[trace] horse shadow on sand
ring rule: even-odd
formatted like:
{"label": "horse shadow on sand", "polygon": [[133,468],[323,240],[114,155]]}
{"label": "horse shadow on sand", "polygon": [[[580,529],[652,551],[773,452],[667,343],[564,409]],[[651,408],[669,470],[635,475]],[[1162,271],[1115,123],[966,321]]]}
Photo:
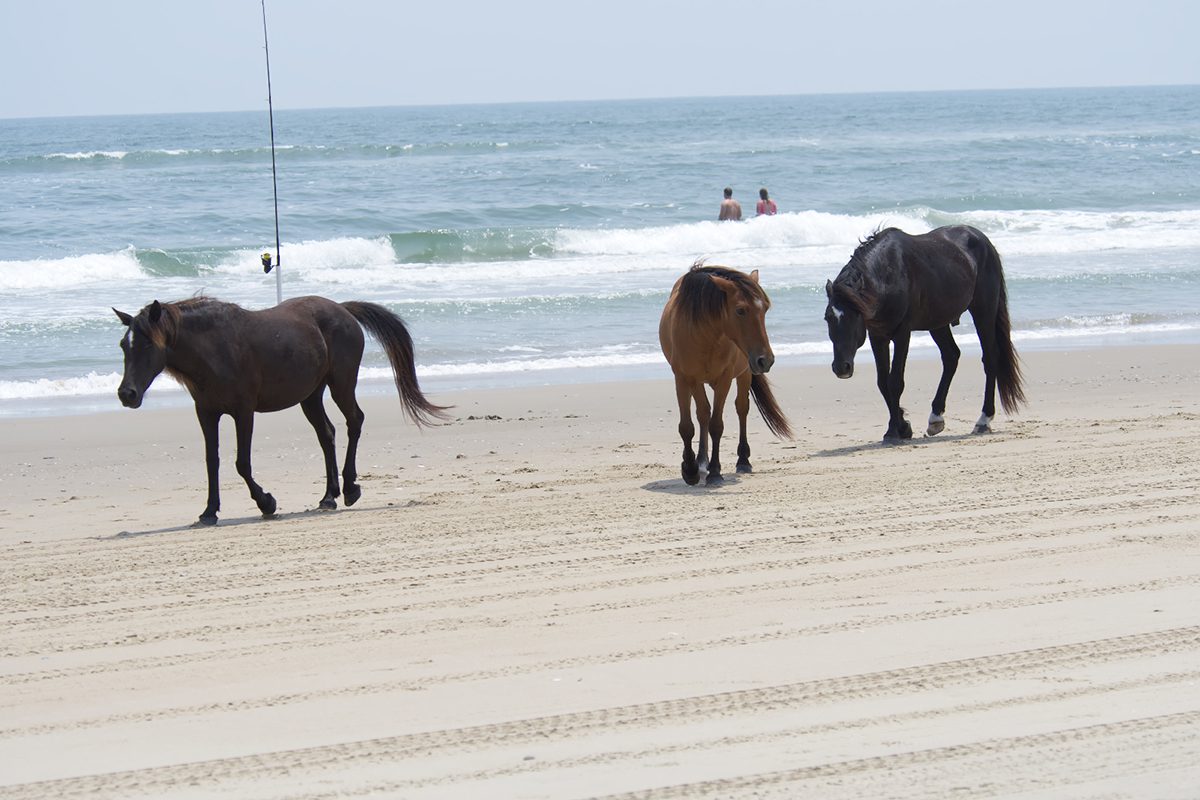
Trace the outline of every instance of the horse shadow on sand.
{"label": "horse shadow on sand", "polygon": [[700,492],[716,491],[738,485],[741,481],[739,475],[725,475],[722,483],[713,485],[707,485],[702,482],[696,485],[688,485],[678,476],[673,478],[653,481],[644,484],[639,488],[643,490],[663,494],[683,496],[693,495]]}
{"label": "horse shadow on sand", "polygon": [[935,446],[939,443],[946,443],[979,439],[982,434],[966,433],[949,435],[943,434],[903,440],[878,440],[837,448],[819,450],[811,454],[813,458],[830,458],[851,455],[861,452],[892,449],[894,448]]}
{"label": "horse shadow on sand", "polygon": [[[315,508],[291,512],[277,513],[269,517],[258,515],[221,519],[217,525],[209,525],[196,521],[188,523],[144,530],[123,530],[110,535],[90,537],[98,541],[117,541],[134,538],[184,532],[194,530],[212,529],[223,530],[228,528],[263,524],[270,525],[289,520],[298,520],[335,515],[340,511],[336,509]],[[356,513],[388,510],[388,506],[361,507],[354,509]]]}

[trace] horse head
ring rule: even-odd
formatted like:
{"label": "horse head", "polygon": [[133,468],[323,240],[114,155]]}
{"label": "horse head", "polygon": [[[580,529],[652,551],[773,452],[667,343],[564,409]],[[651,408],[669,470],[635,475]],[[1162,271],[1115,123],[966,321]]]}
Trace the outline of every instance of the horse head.
{"label": "horse head", "polygon": [[120,343],[124,356],[124,374],[117,393],[122,405],[135,409],[140,407],[146,392],[156,377],[166,367],[167,342],[163,323],[164,311],[162,304],[156,300],[134,316],[112,308],[127,330]]}
{"label": "horse head", "polygon": [[859,305],[853,301],[853,297],[839,287],[835,287],[834,281],[826,281],[827,304],[825,315],[829,337],[833,346],[832,370],[838,378],[847,379],[853,375],[855,354],[864,343],[866,338],[866,320]]}
{"label": "horse head", "polygon": [[765,326],[765,315],[770,307],[770,300],[759,284],[758,269],[748,274],[728,272],[727,276],[712,274],[713,283],[726,295],[724,333],[746,355],[751,374],[756,375],[767,373],[775,361]]}

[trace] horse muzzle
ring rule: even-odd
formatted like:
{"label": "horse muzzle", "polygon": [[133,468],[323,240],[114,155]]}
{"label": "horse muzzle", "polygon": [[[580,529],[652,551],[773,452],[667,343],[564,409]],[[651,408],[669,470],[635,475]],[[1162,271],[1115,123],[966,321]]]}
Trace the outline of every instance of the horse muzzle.
{"label": "horse muzzle", "polygon": [[749,367],[751,374],[756,375],[764,374],[769,372],[775,360],[773,354],[768,352],[754,357],[749,358]]}
{"label": "horse muzzle", "polygon": [[832,370],[838,379],[847,379],[852,377],[854,370],[854,366],[853,362],[847,361],[839,362],[835,361],[832,365]]}
{"label": "horse muzzle", "polygon": [[135,409],[139,408],[142,403],[143,395],[135,389],[123,386],[118,389],[117,394],[119,399],[124,407]]}

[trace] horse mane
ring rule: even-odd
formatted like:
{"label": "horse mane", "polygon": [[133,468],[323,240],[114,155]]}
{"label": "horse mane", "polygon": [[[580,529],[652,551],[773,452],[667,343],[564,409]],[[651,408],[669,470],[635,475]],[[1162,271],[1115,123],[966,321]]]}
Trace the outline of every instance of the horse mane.
{"label": "horse mane", "polygon": [[[134,320],[140,333],[147,336],[157,348],[167,348],[175,344],[183,317],[208,312],[219,312],[235,306],[201,294],[182,300],[159,302],[160,314],[157,320],[151,322],[148,312],[152,305],[146,307]],[[194,382],[186,375],[168,365],[163,370],[191,393],[194,388]]]}
{"label": "horse mane", "polygon": [[159,302],[161,313],[157,320],[151,322],[148,311],[152,305],[146,307],[136,319],[141,333],[148,337],[158,348],[165,348],[173,343],[178,332],[181,319],[185,316],[206,310],[214,310],[217,306],[225,307],[231,305],[199,293],[191,298],[174,301]]}
{"label": "horse mane", "polygon": [[875,249],[885,235],[897,230],[893,228],[878,228],[859,242],[848,263],[843,268],[833,282],[833,299],[842,301],[863,316],[869,318],[873,317],[878,305],[879,297],[873,281],[869,279],[871,259]]}
{"label": "horse mane", "polygon": [[685,275],[680,283],[677,298],[677,304],[683,316],[693,322],[717,316],[723,312],[727,298],[724,291],[714,282],[713,278],[721,278],[734,284],[742,295],[748,299],[762,301],[768,309],[771,302],[762,287],[745,273],[731,268],[716,265],[706,266],[702,260],[697,260]]}

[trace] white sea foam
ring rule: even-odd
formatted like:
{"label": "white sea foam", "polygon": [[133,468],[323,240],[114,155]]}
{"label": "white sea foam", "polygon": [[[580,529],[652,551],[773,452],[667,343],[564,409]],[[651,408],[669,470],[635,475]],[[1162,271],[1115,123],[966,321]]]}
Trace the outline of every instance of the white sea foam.
{"label": "white sea foam", "polygon": [[[480,375],[546,371],[564,369],[584,369],[628,366],[661,363],[663,358],[660,351],[633,353],[610,353],[537,358],[450,363],[425,365],[418,368],[418,375],[431,377]],[[386,368],[364,368],[359,374],[366,379],[391,378],[391,372]]]}
{"label": "white sea foam", "polygon": [[[1022,258],[1069,256],[1116,251],[1200,249],[1200,210],[1096,212],[1072,210],[1018,210],[948,213],[924,208],[873,215],[844,215],[807,211],[755,218],[739,224],[708,221],[647,228],[589,229],[570,228],[547,232],[547,257],[451,262],[400,263],[388,237],[352,237],[283,243],[284,268],[292,279],[307,282],[315,292],[326,286],[391,285],[445,289],[446,297],[476,296],[488,286],[505,287],[528,294],[528,283],[553,284],[574,277],[644,274],[647,280],[660,281],[666,273],[681,271],[698,258],[739,268],[787,267],[789,283],[812,281],[846,262],[860,240],[880,227],[895,226],[917,234],[941,224],[965,223],[979,227],[997,244],[1010,275],[1046,277],[1025,267]],[[147,276],[132,246],[118,251],[48,259],[0,261],[0,291],[72,289],[92,284],[123,285]],[[259,249],[234,251],[213,265],[196,265],[212,274],[218,287],[223,277],[242,284],[247,275],[261,274]],[[1096,270],[1096,264],[1079,259],[1054,262],[1059,275]],[[642,288],[632,278],[631,289]]]}
{"label": "white sea foam", "polygon": [[950,213],[929,209],[914,209],[873,215],[842,215],[808,211],[753,218],[741,224],[704,222],[640,229],[563,230],[556,233],[555,248],[558,253],[609,257],[621,255],[653,256],[695,253],[767,263],[844,263],[860,240],[881,227],[898,227],[911,233],[922,233],[942,224],[968,224],[976,226],[992,239],[1004,256],[1057,255],[1113,250],[1200,248],[1200,209],[1186,209],[1165,211],[1099,212],[1072,210],[986,210]]}
{"label": "white sea foam", "polygon": [[[0,400],[24,400],[60,397],[82,397],[104,395],[114,395],[123,377],[118,373],[99,374],[95,372],[89,372],[86,376],[51,379],[15,380],[0,381]],[[182,391],[182,387],[175,381],[164,375],[155,380],[152,391]]]}
{"label": "white sea foam", "polygon": [[144,276],[133,247],[116,252],[91,254],[54,259],[0,261],[0,291],[16,291],[73,289],[92,284],[108,284],[136,279]]}
{"label": "white sea foam", "polygon": [[1184,209],[1168,211],[1136,211],[1100,212],[1069,210],[974,211],[953,215],[962,222],[974,225],[984,231],[1006,257],[1032,255],[1059,255],[1117,250],[1194,248],[1200,246],[1200,210]]}
{"label": "white sea foam", "polygon": [[[388,239],[384,237],[372,238],[343,237],[335,239],[282,244],[281,257],[288,272],[302,276],[344,280],[365,277],[354,272],[396,264],[395,254]],[[260,269],[261,250],[241,250],[231,254],[213,269],[214,273],[242,276]]]}
{"label": "white sea foam", "polygon": [[118,160],[123,159],[128,155],[128,151],[80,151],[71,153],[63,152],[48,154],[42,157],[48,160],[53,160],[57,159],[68,160],[109,159]]}

